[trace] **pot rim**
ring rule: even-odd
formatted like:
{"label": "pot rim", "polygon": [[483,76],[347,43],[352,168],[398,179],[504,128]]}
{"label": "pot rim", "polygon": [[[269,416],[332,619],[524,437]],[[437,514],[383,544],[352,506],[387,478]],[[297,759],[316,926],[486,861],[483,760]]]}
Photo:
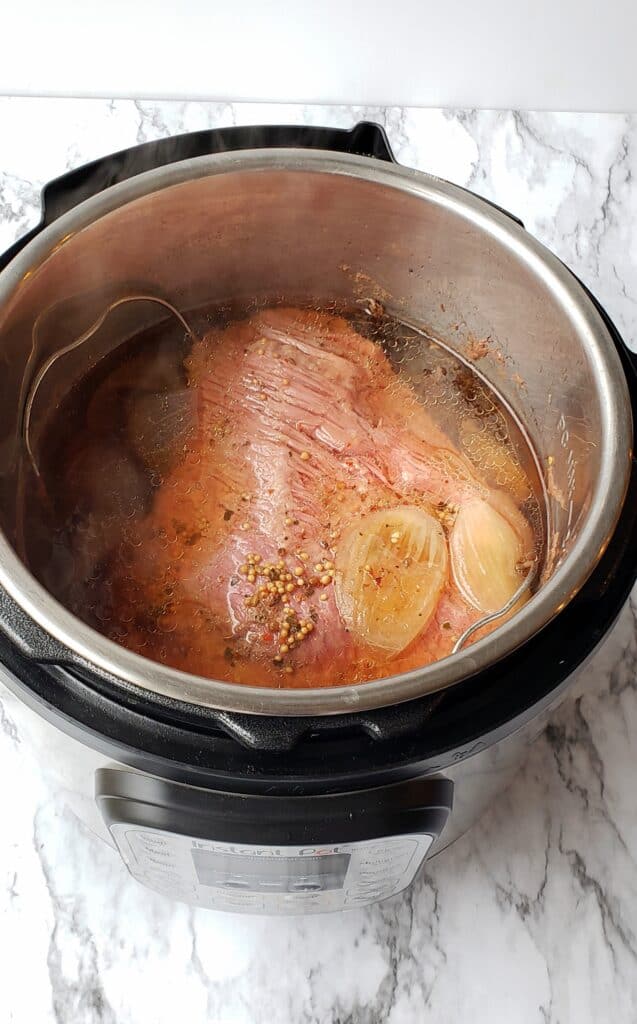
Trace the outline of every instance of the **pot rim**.
{"label": "pot rim", "polygon": [[587,516],[568,556],[522,610],[488,636],[456,654],[419,669],[356,685],[309,689],[246,686],[193,675],[149,660],[111,641],[73,615],[34,578],[0,530],[0,584],[31,619],[68,649],[70,663],[74,657],[121,681],[176,700],[218,710],[273,716],[326,715],[373,709],[414,699],[466,680],[526,642],[573,599],[601,557],[618,520],[628,483],[632,445],[632,417],[626,380],[610,333],[583,287],[563,263],[516,222],[471,192],[429,174],[364,157],[296,149],[259,149],[197,157],[154,169],[112,186],[74,207],[32,239],[0,274],[0,308],[47,257],[85,227],[114,210],[154,192],[195,179],[220,174],[273,170],[342,175],[396,189],[446,208],[468,220],[520,259],[549,289],[570,320],[585,345],[599,392],[602,421],[600,470]]}

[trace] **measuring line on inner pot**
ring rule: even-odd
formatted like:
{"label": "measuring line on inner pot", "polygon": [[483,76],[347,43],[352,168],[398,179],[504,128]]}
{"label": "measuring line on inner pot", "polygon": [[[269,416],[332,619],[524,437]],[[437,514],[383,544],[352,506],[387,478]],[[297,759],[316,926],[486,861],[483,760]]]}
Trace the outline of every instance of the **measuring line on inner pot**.
{"label": "measuring line on inner pot", "polygon": [[[506,784],[578,668],[611,627],[635,577],[637,493],[631,415],[636,393],[631,358],[607,317],[568,271],[506,215],[456,186],[395,167],[382,130],[366,124],[351,130],[276,128],[198,133],[116,154],[46,188],[43,224],[0,263],[0,343],[9,369],[0,387],[4,461],[0,497],[0,654],[3,682],[25,741],[47,751],[47,768],[89,827],[119,849],[133,876],[168,896],[230,910],[293,913],[361,906],[397,892],[412,880],[427,854],[438,852],[469,827]],[[25,430],[37,466],[49,411],[63,400],[69,386],[147,323],[159,300],[188,332],[199,333],[191,311],[234,298],[354,305],[371,294],[401,322],[412,346],[437,340],[484,375],[527,434],[546,489],[546,558],[530,566],[522,585],[536,590],[525,606],[491,633],[439,662],[394,677],[325,689],[270,689],[197,678],[121,649],[64,610],[25,569],[12,546],[19,538],[19,453]],[[35,351],[30,338],[42,311],[56,311]]]}

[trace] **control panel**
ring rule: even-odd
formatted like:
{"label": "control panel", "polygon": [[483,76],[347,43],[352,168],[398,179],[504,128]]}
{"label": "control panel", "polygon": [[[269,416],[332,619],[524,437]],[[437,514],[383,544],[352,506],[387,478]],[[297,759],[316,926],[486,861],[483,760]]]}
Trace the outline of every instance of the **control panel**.
{"label": "control panel", "polygon": [[313,846],[264,846],[203,840],[156,829],[142,828],[125,824],[113,824],[111,831],[129,871],[137,880],[163,894],[195,905],[228,911],[273,914],[321,912],[359,907],[388,898],[410,885],[434,838],[428,834],[408,835],[350,843]]}
{"label": "control panel", "polygon": [[292,914],[343,910],[368,905],[395,895],[412,882],[436,836],[442,831],[452,806],[453,784],[440,776],[363,789],[332,792],[282,794],[220,790],[176,782],[118,766],[100,769],[96,775],[96,800],[112,836],[130,873],[141,883],[165,895],[198,906],[245,913]]}

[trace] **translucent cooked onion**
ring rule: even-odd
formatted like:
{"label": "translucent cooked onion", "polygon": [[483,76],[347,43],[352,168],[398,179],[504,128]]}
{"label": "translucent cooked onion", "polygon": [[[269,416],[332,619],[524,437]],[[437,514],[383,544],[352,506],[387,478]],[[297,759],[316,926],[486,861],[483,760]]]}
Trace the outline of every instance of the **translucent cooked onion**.
{"label": "translucent cooked onion", "polygon": [[356,638],[371,646],[395,653],[402,651],[428,626],[434,614],[447,577],[448,555],[444,534],[439,522],[426,512],[413,507],[401,507],[370,514],[357,520],[342,536],[336,555],[336,600],[342,619]]}
{"label": "translucent cooked onion", "polygon": [[450,537],[450,548],[453,577],[461,593],[470,604],[486,614],[497,611],[507,603],[521,584],[522,578],[516,568],[523,555],[522,541],[509,522],[486,501],[476,498],[461,507]]}

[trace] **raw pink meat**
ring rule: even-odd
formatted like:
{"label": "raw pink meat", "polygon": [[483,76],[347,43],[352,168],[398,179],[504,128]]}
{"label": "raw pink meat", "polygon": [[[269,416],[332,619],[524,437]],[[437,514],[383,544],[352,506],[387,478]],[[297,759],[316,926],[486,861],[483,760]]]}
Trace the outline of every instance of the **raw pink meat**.
{"label": "raw pink meat", "polygon": [[[465,603],[450,578],[432,622],[410,647],[395,657],[355,642],[340,619],[332,585],[321,586],[314,566],[332,560],[342,529],[355,517],[380,508],[415,505],[438,511],[443,522],[447,505],[456,506],[471,495],[491,493],[421,405],[409,385],[398,378],[379,346],[361,336],[342,318],[294,308],[271,308],[224,330],[213,331],[194,345],[187,362],[188,384],[194,399],[194,421],[182,454],[156,491],[151,511],[120,546],[111,565],[116,605],[113,635],[138,652],[189,672],[246,684],[300,687],[329,686],[372,679],[421,666],[449,654],[455,638],[480,615]],[[312,624],[306,638],[278,662],[282,600],[245,603],[264,579],[252,583],[240,571],[250,556],[303,571],[304,586],[295,588],[289,600],[301,619]],[[512,501],[499,494],[499,506],[523,532],[527,527]]]}

